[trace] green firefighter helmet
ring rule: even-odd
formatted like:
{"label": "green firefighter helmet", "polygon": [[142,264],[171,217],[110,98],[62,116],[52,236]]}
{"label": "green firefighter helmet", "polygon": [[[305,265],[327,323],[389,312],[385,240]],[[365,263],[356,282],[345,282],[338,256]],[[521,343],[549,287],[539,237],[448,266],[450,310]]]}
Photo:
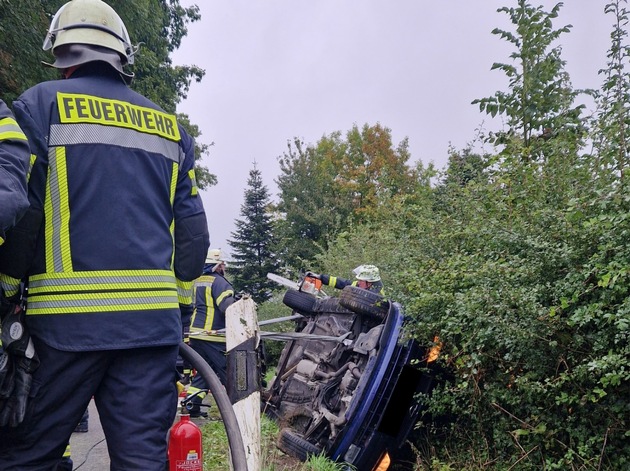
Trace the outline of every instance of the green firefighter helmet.
{"label": "green firefighter helmet", "polygon": [[43,44],[43,50],[52,49],[53,55],[58,56],[56,51],[59,47],[69,45],[83,45],[100,47],[117,52],[120,56],[123,65],[133,63],[135,51],[131,44],[127,30],[122,20],[113,8],[101,0],[71,0],[65,4],[58,10],[53,19]]}
{"label": "green firefighter helmet", "polygon": [[355,275],[356,279],[369,282],[376,282],[381,280],[379,269],[374,265],[360,265],[353,270],[353,274]]}

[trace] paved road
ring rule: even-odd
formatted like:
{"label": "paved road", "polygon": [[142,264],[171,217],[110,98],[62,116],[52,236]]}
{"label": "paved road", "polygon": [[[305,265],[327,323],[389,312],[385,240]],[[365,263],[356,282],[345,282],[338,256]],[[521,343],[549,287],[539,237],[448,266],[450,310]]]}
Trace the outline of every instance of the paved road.
{"label": "paved road", "polygon": [[110,464],[107,447],[96,408],[93,399],[89,405],[89,427],[87,433],[73,433],[70,442],[72,459],[74,464],[73,470],[90,471],[108,471]]}
{"label": "paved road", "polygon": [[[73,464],[73,470],[88,471],[109,471],[110,462],[107,447],[96,407],[93,400],[89,403],[89,425],[87,433],[73,433],[70,441]],[[200,426],[208,420],[200,419],[195,419],[195,421]]]}

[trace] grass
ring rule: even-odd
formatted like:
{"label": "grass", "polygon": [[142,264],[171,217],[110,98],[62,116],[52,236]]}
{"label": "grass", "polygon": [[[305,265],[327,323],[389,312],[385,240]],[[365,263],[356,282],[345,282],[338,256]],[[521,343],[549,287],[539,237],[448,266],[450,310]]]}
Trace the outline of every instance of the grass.
{"label": "grass", "polygon": [[[277,424],[266,416],[261,415],[261,471],[349,471],[347,465],[333,462],[323,455],[317,456],[311,456],[307,462],[303,463],[285,454],[275,446],[279,430]],[[209,418],[199,422],[202,433],[204,470],[221,471],[229,471],[229,452],[227,436],[217,406],[213,404],[208,410]],[[207,403],[212,403],[211,398]]]}

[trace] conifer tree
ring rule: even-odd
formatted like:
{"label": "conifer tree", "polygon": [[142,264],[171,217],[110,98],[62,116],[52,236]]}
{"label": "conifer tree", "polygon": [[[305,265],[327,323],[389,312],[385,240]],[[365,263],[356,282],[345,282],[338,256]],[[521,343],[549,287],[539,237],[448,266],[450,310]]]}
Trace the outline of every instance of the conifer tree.
{"label": "conifer tree", "polygon": [[255,302],[260,303],[266,300],[270,297],[273,284],[267,277],[267,273],[276,271],[278,266],[273,250],[274,243],[272,215],[269,211],[270,197],[267,187],[263,183],[261,174],[254,161],[254,168],[250,171],[246,189],[244,193],[244,202],[241,206],[241,218],[235,221],[236,230],[230,234],[232,239],[227,242],[233,250],[233,267],[232,271],[234,288],[238,291],[243,291],[251,295]]}

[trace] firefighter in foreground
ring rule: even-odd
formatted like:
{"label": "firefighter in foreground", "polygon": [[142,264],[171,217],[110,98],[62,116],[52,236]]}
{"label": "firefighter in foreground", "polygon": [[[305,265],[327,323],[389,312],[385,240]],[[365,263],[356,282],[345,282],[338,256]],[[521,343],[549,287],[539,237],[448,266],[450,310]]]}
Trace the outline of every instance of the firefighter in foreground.
{"label": "firefighter in foreground", "polygon": [[379,269],[374,265],[360,265],[353,270],[353,274],[355,275],[355,280],[351,280],[340,278],[330,275],[307,272],[306,276],[321,280],[322,284],[324,285],[333,287],[337,289],[342,289],[349,285],[354,286],[371,291],[384,296],[384,290],[380,275]]}
{"label": "firefighter in foreground", "polygon": [[182,330],[175,278],[189,282],[200,276],[209,242],[206,218],[194,178],[194,143],[174,117],[128,87],[131,77],[122,67],[133,62],[134,51],[124,25],[117,13],[101,0],[74,0],[63,5],[53,19],[43,47],[55,55],[53,66],[61,71],[63,79],[35,85],[14,102],[15,117],[28,138],[35,159],[29,181],[30,208],[43,214],[41,226],[32,223],[19,229],[35,239],[33,254],[29,245],[20,252],[29,263],[23,268],[28,281],[28,311],[25,319],[42,365],[34,372],[25,415],[21,423],[0,429],[0,470],[53,469],[61,459],[71,435],[93,395],[108,446],[112,470],[163,470],[166,462],[168,432],[176,413],[177,395],[175,377],[176,361]]}
{"label": "firefighter in foreground", "polygon": [[[193,283],[193,298],[194,308],[190,330],[190,346],[211,366],[223,385],[227,388],[227,364],[225,335],[218,335],[213,332],[226,327],[226,309],[236,301],[233,287],[225,277],[225,270],[226,264],[220,249],[211,249],[208,253],[203,271],[203,275]],[[207,389],[208,386],[202,376],[196,375],[188,392],[193,393],[199,390]],[[196,403],[190,412],[191,417],[206,415],[200,409],[199,404],[205,395],[202,393],[194,398]]]}

